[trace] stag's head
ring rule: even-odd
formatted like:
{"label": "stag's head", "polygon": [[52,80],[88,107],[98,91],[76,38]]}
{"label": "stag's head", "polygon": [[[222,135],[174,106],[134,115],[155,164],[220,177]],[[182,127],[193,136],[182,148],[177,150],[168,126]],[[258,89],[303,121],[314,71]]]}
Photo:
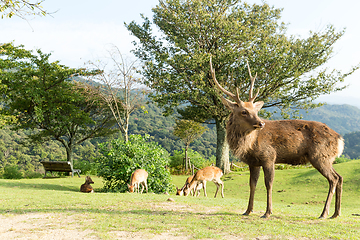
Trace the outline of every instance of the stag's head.
{"label": "stag's head", "polygon": [[222,87],[218,82],[215,75],[215,71],[212,66],[212,62],[210,57],[210,68],[213,80],[215,84],[218,88],[222,92],[234,100],[234,102],[223,97],[221,97],[222,102],[232,113],[234,123],[236,123],[248,129],[261,129],[266,125],[258,116],[259,111],[265,103],[261,101],[255,102],[254,101],[260,91],[258,90],[254,97],[253,92],[254,83],[257,76],[257,73],[253,78],[248,62],[247,65],[251,81],[249,93],[249,98],[248,102],[244,102],[240,100],[239,95],[239,90],[240,89],[236,88],[236,94],[231,93]]}

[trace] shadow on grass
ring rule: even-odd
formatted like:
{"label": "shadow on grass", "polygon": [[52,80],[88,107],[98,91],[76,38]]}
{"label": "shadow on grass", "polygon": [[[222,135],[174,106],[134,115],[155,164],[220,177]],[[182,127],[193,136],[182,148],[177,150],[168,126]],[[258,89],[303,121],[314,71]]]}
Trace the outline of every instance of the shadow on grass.
{"label": "shadow on grass", "polygon": [[28,189],[37,190],[51,190],[64,191],[79,192],[80,184],[78,188],[62,185],[57,184],[45,183],[33,183],[13,182],[9,181],[7,182],[3,182],[1,183],[1,187],[14,188]]}
{"label": "shadow on grass", "polygon": [[32,213],[61,213],[70,214],[68,213],[77,214],[91,213],[98,214],[123,215],[129,215],[158,216],[165,216],[169,215],[174,216],[220,216],[218,217],[225,216],[237,216],[245,218],[248,218],[248,216],[244,216],[240,213],[222,212],[207,213],[186,211],[160,210],[114,210],[113,208],[105,209],[95,209],[73,208],[55,208],[47,209],[31,208],[26,209],[10,210],[0,209],[0,214],[15,214],[20,215]]}

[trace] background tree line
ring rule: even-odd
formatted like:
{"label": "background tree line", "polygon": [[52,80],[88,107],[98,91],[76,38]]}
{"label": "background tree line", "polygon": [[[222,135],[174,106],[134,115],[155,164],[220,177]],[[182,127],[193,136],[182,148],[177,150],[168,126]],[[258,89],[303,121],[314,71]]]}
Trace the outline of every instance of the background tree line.
{"label": "background tree line", "polygon": [[[41,144],[31,145],[23,143],[29,130],[24,130],[12,131],[7,127],[0,130],[0,168],[2,168],[7,164],[17,164],[25,171],[35,171],[42,172],[43,168],[39,161],[50,161],[65,160],[66,156],[65,150],[58,141],[51,141]],[[130,135],[135,134],[149,134],[152,141],[157,142],[173,156],[183,152],[185,145],[180,139],[174,136],[173,131],[175,124],[175,116],[163,116],[162,109],[153,104],[145,104],[146,111],[139,109],[133,113],[130,119],[129,130]],[[321,121],[325,123],[342,134],[345,140],[345,145],[344,156],[353,159],[360,159],[360,109],[349,105],[325,105],[314,110],[310,110],[308,114],[304,113],[304,119]],[[99,157],[98,144],[120,137],[117,133],[111,136],[88,140],[76,147],[74,151],[74,163],[76,168],[80,168],[85,174],[88,170],[91,174],[95,158]],[[214,125],[208,124],[208,129],[200,137],[190,144],[190,149],[195,152],[201,155],[204,160],[215,162],[216,142],[216,131]],[[194,152],[191,157],[197,157]],[[231,158],[232,161],[238,161],[234,158]]]}

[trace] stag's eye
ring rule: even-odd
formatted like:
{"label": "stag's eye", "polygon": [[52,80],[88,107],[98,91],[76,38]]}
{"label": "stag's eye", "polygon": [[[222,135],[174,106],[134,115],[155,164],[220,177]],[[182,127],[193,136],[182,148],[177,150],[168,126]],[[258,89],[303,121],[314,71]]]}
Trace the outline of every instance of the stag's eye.
{"label": "stag's eye", "polygon": [[242,110],[241,113],[244,117],[245,116],[249,113],[245,110]]}

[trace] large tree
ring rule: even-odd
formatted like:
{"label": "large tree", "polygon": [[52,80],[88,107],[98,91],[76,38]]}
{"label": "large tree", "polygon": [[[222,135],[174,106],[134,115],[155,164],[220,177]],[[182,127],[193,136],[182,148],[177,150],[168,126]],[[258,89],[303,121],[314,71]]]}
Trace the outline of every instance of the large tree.
{"label": "large tree", "polygon": [[[211,56],[218,81],[223,86],[233,93],[239,88],[239,97],[247,101],[250,81],[246,63],[248,61],[254,74],[258,73],[254,88],[261,90],[257,99],[265,102],[264,108],[277,107],[281,109],[284,117],[289,117],[288,110],[305,109],[318,106],[311,102],[320,95],[342,90],[337,84],[359,67],[354,67],[344,74],[336,70],[328,70],[322,66],[332,57],[333,45],[343,36],[344,30],[336,31],[332,25],[319,32],[310,32],[306,39],[286,34],[286,25],[280,21],[281,9],[274,8],[265,3],[249,5],[238,0],[163,0],[152,10],[154,14],[152,23],[148,18],[143,16],[144,23],[138,24],[134,21],[125,25],[138,40],[134,52],[137,57],[144,61],[145,66],[142,72],[146,79],[146,84],[153,89],[152,99],[165,108],[167,114],[182,106],[180,112],[185,119],[191,119],[201,122],[215,122],[217,129],[217,148],[216,165],[223,169],[225,173],[229,171],[229,149],[226,139],[225,126],[228,113],[221,102],[220,95],[215,90],[210,71],[209,62]],[[267,111],[266,117],[272,115]],[[157,27],[157,31],[153,31],[153,27]]]}
{"label": "large tree", "polygon": [[28,136],[31,141],[38,142],[44,142],[50,140],[54,140],[58,141],[65,147],[67,155],[67,160],[73,163],[73,153],[74,147],[88,139],[96,137],[105,136],[114,132],[112,127],[115,123],[111,113],[98,97],[95,93],[89,98],[87,86],[81,83],[73,81],[73,77],[85,74],[93,74],[82,69],[73,69],[59,64],[59,62],[49,62],[50,54],[45,54],[38,50],[35,54],[30,51],[26,50],[21,46],[15,46],[12,44],[3,44],[0,48],[0,79],[5,85],[1,93],[5,103],[5,107],[2,110],[16,117],[16,121],[13,126],[13,130],[22,129],[33,129],[34,131]]}

